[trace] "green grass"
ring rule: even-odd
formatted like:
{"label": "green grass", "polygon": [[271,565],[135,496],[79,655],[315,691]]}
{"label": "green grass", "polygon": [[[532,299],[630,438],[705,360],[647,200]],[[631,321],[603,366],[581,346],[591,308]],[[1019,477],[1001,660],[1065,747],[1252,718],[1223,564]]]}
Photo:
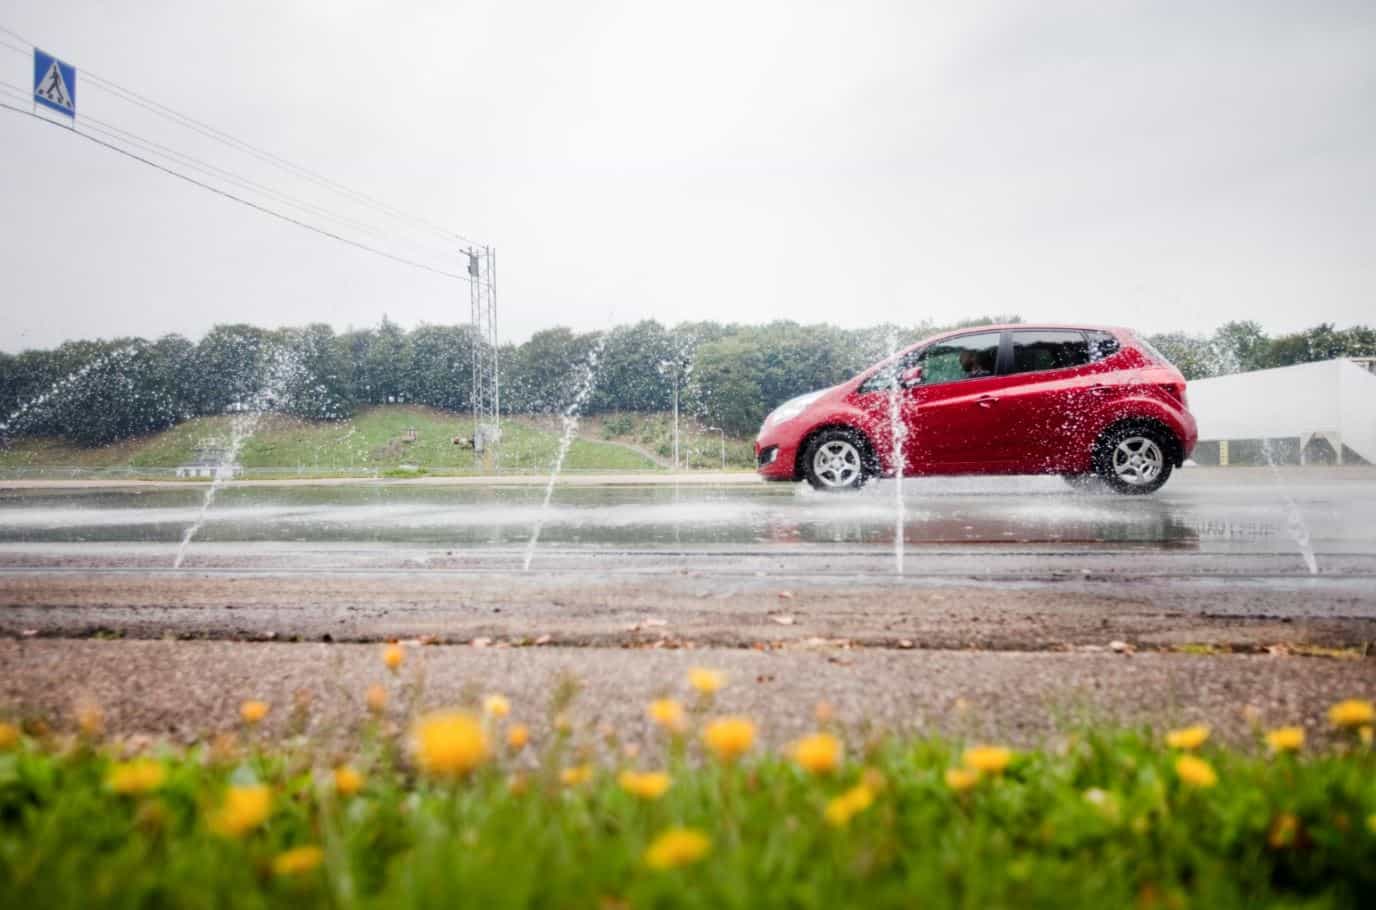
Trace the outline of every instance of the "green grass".
{"label": "green grass", "polygon": [[[350,469],[385,472],[397,471],[403,465],[415,465],[432,474],[486,473],[471,450],[452,444],[453,436],[472,436],[472,418],[413,405],[361,409],[352,420],[337,422],[302,421],[278,416],[265,417],[243,448],[239,462],[247,469],[270,468],[298,470],[304,473],[330,473]],[[229,417],[214,417],[189,420],[162,433],[101,448],[86,449],[47,439],[22,439],[0,454],[0,468],[67,467],[94,469],[118,467],[154,470],[175,468],[192,460],[197,447],[228,438]],[[500,466],[503,471],[540,473],[549,470],[559,444],[558,421],[517,418],[504,421]],[[588,438],[575,438],[564,464],[568,470],[629,471],[655,469],[655,462],[625,446]],[[405,438],[407,427],[415,427],[417,440],[408,443]]]}
{"label": "green grass", "polygon": [[[725,470],[754,470],[755,460],[752,438],[722,437],[716,430],[709,431],[705,425],[684,416],[680,421],[679,436],[679,463],[690,470],[722,470],[724,441]],[[673,423],[671,414],[622,412],[589,419],[590,434],[595,433],[602,438],[629,443],[656,454],[665,464],[671,463],[673,454]]]}
{"label": "green grass", "polygon": [[[396,720],[370,721],[348,748],[317,746],[300,736],[273,747],[254,739],[154,752],[166,779],[154,792],[120,796],[108,782],[120,745],[47,733],[24,739],[0,754],[0,904],[14,907],[740,907],[834,908],[839,907],[1357,907],[1376,894],[1376,759],[1356,738],[1292,757],[1204,746],[1198,754],[1218,772],[1213,788],[1189,788],[1175,770],[1176,756],[1147,730],[1083,730],[1055,749],[1015,753],[1007,769],[957,793],[944,774],[962,761],[960,744],[938,739],[882,738],[850,742],[849,759],[833,775],[811,776],[785,755],[752,753],[733,767],[704,755],[697,735],[663,736],[631,759],[609,731],[566,729],[515,754],[499,746],[507,720],[484,720],[494,756],[462,779],[432,779],[415,766]],[[212,822],[230,787],[267,786],[271,814],[240,837],[217,833]],[[681,825],[697,829],[711,841],[707,855],[681,869],[655,869],[644,860],[648,845],[662,832]],[[616,767],[667,768],[673,784],[658,801],[641,801],[617,786]],[[838,827],[824,820],[828,800],[864,781],[873,803]],[[274,857],[300,846],[320,846],[324,863],[297,876],[274,873]],[[340,761],[361,770],[365,784],[355,796],[337,794],[330,769]],[[590,781],[569,786],[560,772],[602,754]],[[290,727],[305,729],[308,709],[298,705]]]}

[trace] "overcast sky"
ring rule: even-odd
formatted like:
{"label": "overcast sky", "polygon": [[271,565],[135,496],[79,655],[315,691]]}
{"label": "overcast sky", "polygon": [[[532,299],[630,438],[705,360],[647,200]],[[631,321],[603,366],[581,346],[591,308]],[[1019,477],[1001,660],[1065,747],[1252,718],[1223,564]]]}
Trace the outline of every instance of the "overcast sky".
{"label": "overcast sky", "polygon": [[[556,323],[587,330],[636,319],[904,323],[1014,312],[1029,320],[1090,321],[1205,332],[1227,319],[1256,319],[1274,333],[1315,324],[1376,321],[1376,11],[1372,2],[898,3],[700,2],[266,2],[12,0],[0,5],[0,23],[71,63],[384,201],[497,248],[502,338],[517,341]],[[406,326],[468,319],[467,285],[378,258],[248,209],[28,117],[0,109],[0,350],[45,346],[76,337],[202,333],[214,323],[373,325],[384,315]],[[78,75],[80,113],[381,231],[386,237],[294,210],[297,217],[441,267],[457,267],[451,249],[407,234],[381,214],[155,116]],[[0,81],[30,90],[32,60],[0,45]]]}

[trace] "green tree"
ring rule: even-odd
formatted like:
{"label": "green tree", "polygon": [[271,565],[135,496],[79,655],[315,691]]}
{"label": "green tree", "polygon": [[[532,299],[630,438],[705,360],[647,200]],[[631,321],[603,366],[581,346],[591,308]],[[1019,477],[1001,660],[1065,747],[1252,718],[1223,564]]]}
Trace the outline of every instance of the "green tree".
{"label": "green tree", "polygon": [[751,340],[743,337],[731,337],[705,344],[697,349],[694,373],[698,391],[698,404],[704,416],[733,435],[754,434],[767,407],[759,378],[765,373],[765,355]]}

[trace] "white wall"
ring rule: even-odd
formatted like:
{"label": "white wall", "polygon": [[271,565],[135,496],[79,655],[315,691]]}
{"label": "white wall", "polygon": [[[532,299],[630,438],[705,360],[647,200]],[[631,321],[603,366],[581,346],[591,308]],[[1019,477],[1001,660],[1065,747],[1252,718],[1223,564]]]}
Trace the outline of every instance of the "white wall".
{"label": "white wall", "polygon": [[1205,440],[1294,437],[1316,432],[1337,432],[1341,424],[1339,367],[1345,364],[1341,361],[1326,361],[1193,381],[1187,384],[1189,406],[1198,423],[1200,439]]}
{"label": "white wall", "polygon": [[1187,384],[1189,407],[1198,422],[1200,440],[1247,439],[1298,437],[1316,433],[1339,433],[1344,444],[1369,461],[1376,462],[1376,375],[1348,361],[1340,359],[1193,381]]}

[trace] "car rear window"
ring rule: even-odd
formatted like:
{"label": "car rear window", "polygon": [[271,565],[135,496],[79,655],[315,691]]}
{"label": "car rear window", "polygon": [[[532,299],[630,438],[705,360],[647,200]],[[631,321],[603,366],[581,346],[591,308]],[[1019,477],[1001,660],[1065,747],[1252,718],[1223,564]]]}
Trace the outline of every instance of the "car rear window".
{"label": "car rear window", "polygon": [[1090,345],[1084,333],[1070,330],[1043,330],[1039,331],[1016,331],[1012,333],[1013,361],[1012,373],[1019,373],[1060,369],[1084,365],[1091,362]]}

